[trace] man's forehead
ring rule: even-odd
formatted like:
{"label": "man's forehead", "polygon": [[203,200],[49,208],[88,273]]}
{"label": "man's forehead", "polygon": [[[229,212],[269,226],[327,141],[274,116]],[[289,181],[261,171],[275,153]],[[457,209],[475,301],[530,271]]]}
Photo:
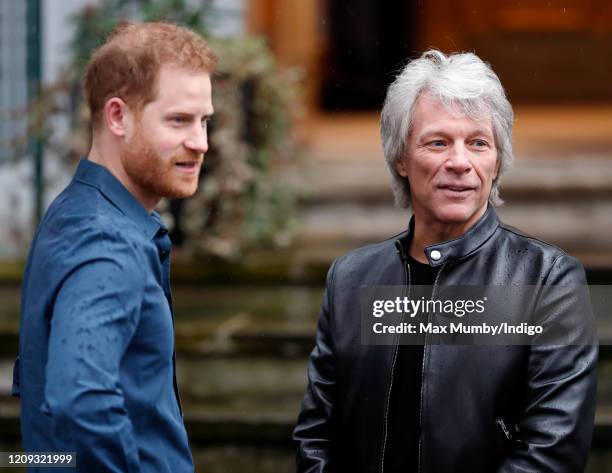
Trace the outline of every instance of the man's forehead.
{"label": "man's forehead", "polygon": [[487,109],[479,108],[468,112],[462,103],[457,101],[446,103],[428,95],[422,95],[416,102],[412,119],[413,123],[413,128],[418,127],[423,134],[445,126],[460,126],[464,128],[477,129],[483,132],[492,133],[492,118],[490,113]]}
{"label": "man's forehead", "polygon": [[206,72],[196,72],[173,66],[162,66],[158,75],[156,96],[153,102],[157,105],[166,108],[174,106],[172,105],[183,106],[191,104],[195,106],[204,106],[210,103],[211,91],[211,86],[210,75]]}

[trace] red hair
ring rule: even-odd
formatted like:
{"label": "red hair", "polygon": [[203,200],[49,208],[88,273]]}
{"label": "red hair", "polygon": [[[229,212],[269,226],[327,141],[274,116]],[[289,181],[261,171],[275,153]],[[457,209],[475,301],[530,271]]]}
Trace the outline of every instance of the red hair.
{"label": "red hair", "polygon": [[154,100],[157,94],[157,84],[160,70],[163,65],[170,65],[196,72],[212,73],[216,67],[217,57],[202,37],[189,29],[168,23],[160,22],[139,23],[123,22],[114,29],[103,44],[93,54],[85,70],[83,83],[85,97],[91,113],[92,123],[94,127],[99,123],[106,100],[115,97],[119,97],[136,110],[140,110],[144,105]]}

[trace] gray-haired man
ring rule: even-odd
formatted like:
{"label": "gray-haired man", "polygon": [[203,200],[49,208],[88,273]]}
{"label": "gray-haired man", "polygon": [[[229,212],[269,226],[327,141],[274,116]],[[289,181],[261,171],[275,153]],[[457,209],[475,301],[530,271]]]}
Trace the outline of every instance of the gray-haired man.
{"label": "gray-haired man", "polygon": [[[396,204],[414,211],[407,231],[384,242],[359,249],[336,260],[329,271],[318,326],[316,342],[308,367],[309,382],[293,438],[299,443],[298,468],[300,472],[526,472],[583,472],[591,439],[595,404],[597,347],[593,344],[469,345],[363,345],[359,303],[365,287],[404,285],[412,298],[435,299],[443,288],[459,285],[502,287],[562,287],[563,291],[544,291],[532,301],[534,312],[555,323],[580,311],[580,296],[570,288],[586,284],[581,264],[556,247],[523,235],[499,222],[492,206],[501,203],[498,192],[499,179],[512,157],[511,137],[513,113],[497,75],[474,54],[445,55],[438,51],[429,51],[407,65],[389,88],[381,119],[381,133],[385,157],[392,174]],[[521,299],[503,310],[524,307],[527,301]]]}

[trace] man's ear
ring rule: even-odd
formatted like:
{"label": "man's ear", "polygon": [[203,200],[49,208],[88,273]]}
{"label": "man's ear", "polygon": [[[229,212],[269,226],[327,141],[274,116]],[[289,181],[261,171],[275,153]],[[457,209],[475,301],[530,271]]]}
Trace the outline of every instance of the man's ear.
{"label": "man's ear", "polygon": [[404,156],[398,160],[395,166],[395,168],[399,175],[403,177],[408,177],[407,160],[407,156]]}
{"label": "man's ear", "polygon": [[120,137],[125,137],[129,128],[130,112],[126,103],[120,97],[112,97],[105,102],[103,113],[103,118],[106,128],[114,135]]}

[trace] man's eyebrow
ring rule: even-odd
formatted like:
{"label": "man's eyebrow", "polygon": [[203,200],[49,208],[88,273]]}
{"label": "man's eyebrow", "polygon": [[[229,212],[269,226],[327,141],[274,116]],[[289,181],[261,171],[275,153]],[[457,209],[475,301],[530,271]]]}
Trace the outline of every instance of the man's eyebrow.
{"label": "man's eyebrow", "polygon": [[493,137],[493,132],[490,130],[479,128],[470,133],[469,132],[469,136],[482,135]]}
{"label": "man's eyebrow", "polygon": [[[419,139],[424,139],[428,138],[432,136],[441,136],[446,137],[453,134],[449,132],[442,129],[430,129],[419,135]],[[466,136],[470,136],[470,137],[478,135],[482,135],[490,137],[493,137],[493,132],[484,128],[478,128],[467,133]]]}
{"label": "man's eyebrow", "polygon": [[423,134],[422,132],[419,136],[420,139],[425,139],[434,136],[445,136],[445,137],[449,135],[449,133],[444,131],[445,130],[437,129],[432,129],[430,130],[426,130]]}
{"label": "man's eyebrow", "polygon": [[[193,118],[199,115],[198,113],[176,110],[171,110],[167,112],[166,112],[165,116],[181,116]],[[203,113],[202,118],[206,119],[210,119],[214,113],[215,112],[211,112],[211,113],[204,114]]]}

